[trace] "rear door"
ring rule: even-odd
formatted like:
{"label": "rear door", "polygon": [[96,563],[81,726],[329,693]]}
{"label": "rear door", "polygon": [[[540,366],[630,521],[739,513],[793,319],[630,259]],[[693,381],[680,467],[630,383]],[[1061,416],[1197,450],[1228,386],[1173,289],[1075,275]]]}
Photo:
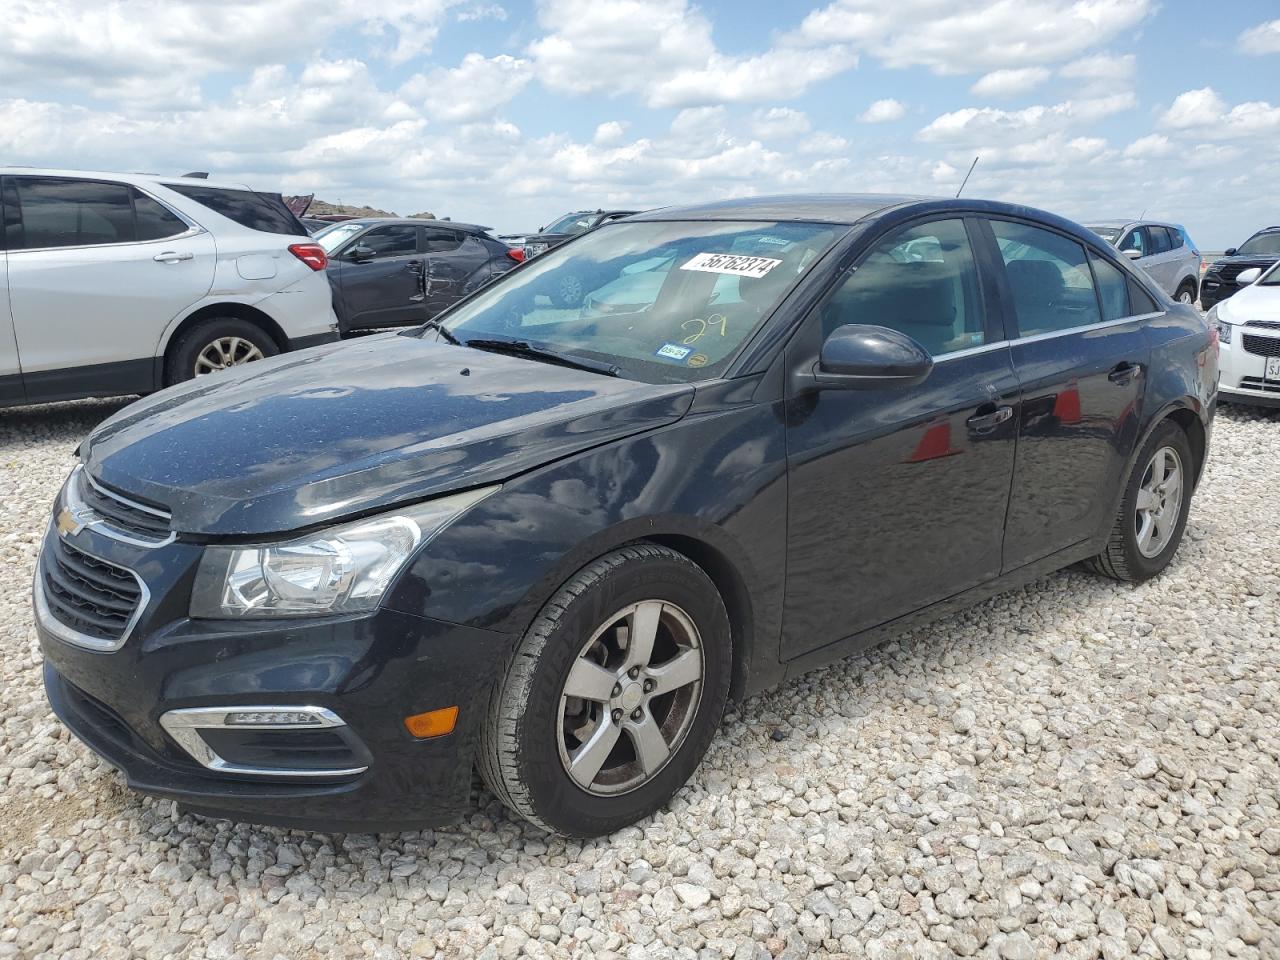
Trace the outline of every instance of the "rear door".
{"label": "rear door", "polygon": [[[363,329],[409,325],[423,322],[427,316],[424,306],[423,271],[424,257],[420,247],[419,228],[413,224],[388,224],[374,227],[345,245],[339,255],[339,282],[349,329]],[[367,250],[368,254],[357,253],[358,248]]]}
{"label": "rear door", "polygon": [[421,226],[426,257],[426,316],[433,316],[454,303],[466,293],[489,278],[491,273],[489,248],[472,234],[442,226]]}
{"label": "rear door", "polygon": [[207,293],[213,281],[216,253],[213,237],[153,197],[126,183],[87,179],[15,176],[6,179],[13,207],[8,228],[8,283],[12,320],[29,400],[76,391],[79,380],[98,392],[116,388],[129,392],[152,387],[155,350],[168,323]]}
{"label": "rear door", "polygon": [[24,398],[21,370],[10,308],[7,278],[7,258],[6,253],[8,229],[8,204],[4,202],[7,191],[5,178],[0,178],[0,247],[0,406],[21,403]]}
{"label": "rear door", "polygon": [[988,228],[1004,269],[1001,277],[1014,366],[1021,384],[1022,402],[1016,461],[1004,541],[1003,570],[1009,571],[1092,538],[1113,521],[1110,512],[1137,435],[1150,353],[1143,330],[1145,318],[1131,314],[1124,272],[1095,252],[1091,257],[1077,239],[1027,222],[992,218]]}
{"label": "rear door", "polygon": [[1171,296],[1175,295],[1178,278],[1180,258],[1175,249],[1175,237],[1168,228],[1160,225],[1150,225],[1146,228],[1152,244],[1152,253],[1142,264],[1149,274],[1163,290]]}
{"label": "rear door", "polygon": [[789,370],[811,369],[825,336],[842,324],[877,324],[909,334],[935,357],[935,366],[924,383],[905,389],[812,391],[796,380],[787,404],[788,512],[783,654],[786,659],[842,639],[989,580],[1000,572],[1003,528],[1014,465],[1018,388],[999,315],[988,308],[995,298],[977,267],[970,227],[958,216],[893,229],[846,275],[807,320],[786,353]]}

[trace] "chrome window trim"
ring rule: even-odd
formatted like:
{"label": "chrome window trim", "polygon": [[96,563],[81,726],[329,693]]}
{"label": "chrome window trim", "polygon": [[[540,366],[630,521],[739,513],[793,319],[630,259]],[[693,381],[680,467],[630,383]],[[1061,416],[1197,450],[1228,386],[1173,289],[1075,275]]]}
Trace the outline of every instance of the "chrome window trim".
{"label": "chrome window trim", "polygon": [[122,180],[110,180],[92,177],[59,176],[28,174],[6,174],[6,178],[17,179],[67,180],[83,182],[108,184],[132,187],[163,206],[171,213],[187,224],[188,230],[167,237],[150,240],[131,240],[106,243],[66,245],[39,247],[26,247],[6,250],[10,256],[28,253],[37,253],[62,250],[87,250],[119,247],[132,245],[161,244],[186,239],[206,233],[208,231],[182,211],[177,209],[170,203],[139,184]]}
{"label": "chrome window trim", "polygon": [[1019,343],[1037,342],[1106,328],[1114,326],[1153,319],[1166,315],[1165,310],[1159,312],[1135,315],[1108,321],[1023,337],[1001,340],[935,356],[935,363],[939,363],[975,355],[998,349],[1011,347]]}
{"label": "chrome window trim", "polygon": [[[54,616],[48,605],[44,590],[41,552],[37,557],[33,588],[33,604],[37,622],[40,626],[59,639],[71,645],[101,653],[111,653],[120,649],[127,641],[148,606],[151,596],[146,584],[135,571],[114,563],[109,565],[126,571],[134,578],[140,589],[139,601],[119,639],[112,641],[90,636],[65,625]],[[96,559],[102,560],[87,551],[81,551]]]}
{"label": "chrome window trim", "polygon": [[171,515],[105,490],[92,479],[82,464],[78,464],[72,471],[63,487],[62,498],[65,506],[82,526],[90,528],[113,540],[148,549],[159,548],[174,543],[177,534],[173,530],[165,538],[153,539],[132,535],[111,525],[109,521],[81,499],[76,489],[77,478],[82,473],[95,490],[112,499],[144,511],[152,515],[171,519]]}
{"label": "chrome window trim", "polygon": [[[348,726],[340,717],[327,708],[303,705],[277,705],[255,706],[229,705],[231,706],[184,708],[167,711],[159,719],[160,724],[179,746],[203,767],[209,770],[226,774],[298,778],[354,776],[367,771],[368,765],[343,769],[291,770],[245,766],[230,763],[218,755],[199,734],[200,729],[261,729],[278,730],[323,729]],[[228,714],[243,712],[262,713],[283,713],[306,712],[317,715],[318,722],[281,724],[226,724]]]}

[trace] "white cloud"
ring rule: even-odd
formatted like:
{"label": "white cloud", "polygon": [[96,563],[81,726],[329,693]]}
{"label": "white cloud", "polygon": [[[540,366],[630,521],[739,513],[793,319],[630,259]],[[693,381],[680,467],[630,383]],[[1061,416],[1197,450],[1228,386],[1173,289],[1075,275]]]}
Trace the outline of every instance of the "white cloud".
{"label": "white cloud", "polygon": [[508,17],[506,10],[500,5],[495,3],[481,3],[477,2],[463,8],[457,12],[456,19],[461,22],[467,22],[487,20],[506,21]]}
{"label": "white cloud", "polygon": [[821,154],[836,155],[845,153],[849,148],[849,141],[842,137],[826,132],[817,132],[800,141],[796,149],[802,154]]}
{"label": "white cloud", "polygon": [[1050,77],[1050,71],[1042,67],[1027,67],[1001,69],[985,74],[971,86],[970,91],[974,95],[984,97],[1010,97],[1027,92],[1045,82]]}
{"label": "white cloud", "polygon": [[681,107],[740,102],[765,102],[796,97],[813,84],[852,68],[858,62],[855,53],[838,45],[806,50],[782,45],[753,56],[728,56],[718,51],[712,39],[710,20],[685,0],[546,0],[539,9],[539,23],[548,32],[528,46],[540,80],[552,90],[574,93],[639,93],[653,107]]}
{"label": "white cloud", "polygon": [[1049,133],[1096,120],[1131,108],[1136,105],[1136,97],[1126,92],[1100,98],[1064,102],[1050,106],[1038,105],[1014,111],[991,108],[966,108],[939,116],[919,132],[918,136],[922,141],[978,144],[989,141],[1036,140]]}
{"label": "white cloud", "polygon": [[980,0],[961,4],[942,0],[837,0],[807,16],[796,35],[799,42],[848,44],[879,59],[892,67],[925,66],[942,75],[986,71],[1007,67],[1038,66],[1076,56],[1139,25],[1155,8],[1154,0]]}
{"label": "white cloud", "polygon": [[1245,31],[1239,36],[1238,45],[1243,52],[1253,55],[1262,55],[1274,53],[1280,53],[1280,18],[1259,25]]}
{"label": "white cloud", "polygon": [[616,144],[623,141],[628,124],[617,121],[606,121],[597,126],[592,140],[596,145],[605,146]]}
{"label": "white cloud", "polygon": [[811,126],[809,119],[804,112],[789,108],[775,107],[756,110],[752,116],[752,132],[762,140],[775,139],[794,138],[809,131]]}
{"label": "white cloud", "polygon": [[437,68],[426,74],[414,75],[401,89],[402,96],[423,102],[429,117],[452,122],[471,120],[491,113],[514,98],[532,78],[532,68],[529,61],[502,54],[489,58],[475,52],[467,54],[456,69]]}
{"label": "white cloud", "polygon": [[867,123],[876,123],[892,121],[899,119],[905,115],[906,108],[899,100],[889,98],[874,101],[859,117],[860,121]]}
{"label": "white cloud", "polygon": [[1137,139],[1128,145],[1123,151],[1123,156],[1130,159],[1167,156],[1175,149],[1166,136],[1159,134],[1152,134]]}
{"label": "white cloud", "polygon": [[1280,107],[1259,100],[1229,106],[1211,86],[1181,93],[1161,118],[1161,124],[1170,129],[1194,132],[1200,136],[1211,139],[1249,138],[1280,131]]}

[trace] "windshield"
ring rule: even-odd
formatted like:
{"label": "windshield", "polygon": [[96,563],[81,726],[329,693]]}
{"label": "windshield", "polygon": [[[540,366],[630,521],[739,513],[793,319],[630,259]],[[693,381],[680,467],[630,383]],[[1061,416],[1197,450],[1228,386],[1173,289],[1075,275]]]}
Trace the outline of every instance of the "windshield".
{"label": "windshield", "polygon": [[696,222],[626,222],[608,225],[576,241],[546,253],[454,310],[443,322],[448,331],[459,340],[494,338],[526,342],[563,353],[616,364],[622,375],[651,382],[687,382],[714,377],[724,370],[735,352],[797,280],[849,227],[828,224],[700,221]]}
{"label": "windshield", "polygon": [[347,240],[364,229],[364,224],[339,222],[322,229],[314,235],[314,240],[324,249],[327,254],[331,254]]}
{"label": "windshield", "polygon": [[1245,242],[1237,251],[1237,255],[1280,255],[1280,232],[1256,234]]}
{"label": "windshield", "polygon": [[1280,262],[1277,262],[1271,269],[1265,272],[1257,282],[1257,285],[1264,286],[1280,286]]}
{"label": "windshield", "polygon": [[587,231],[595,220],[596,214],[584,213],[573,213],[556,220],[541,232],[552,234],[562,234],[577,235]]}
{"label": "windshield", "polygon": [[1121,232],[1120,228],[1105,226],[1091,226],[1087,228],[1100,236],[1109,243],[1114,244],[1119,237]]}

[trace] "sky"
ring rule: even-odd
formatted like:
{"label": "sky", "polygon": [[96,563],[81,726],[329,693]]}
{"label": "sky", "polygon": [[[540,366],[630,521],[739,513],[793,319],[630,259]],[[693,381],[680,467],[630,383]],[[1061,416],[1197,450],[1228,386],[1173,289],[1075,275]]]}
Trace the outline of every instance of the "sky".
{"label": "sky", "polygon": [[660,206],[744,195],[808,192],[882,192],[953,196],[975,155],[981,157],[965,194],[1031,204],[1079,220],[1143,215],[1182,223],[1206,251],[1238,244],[1259,227],[1280,220],[1280,5],[1274,0],[889,0],[495,0],[6,0],[0,39],[0,164],[179,173],[195,169],[262,189],[482,223],[505,233],[533,230],[569,210]]}

